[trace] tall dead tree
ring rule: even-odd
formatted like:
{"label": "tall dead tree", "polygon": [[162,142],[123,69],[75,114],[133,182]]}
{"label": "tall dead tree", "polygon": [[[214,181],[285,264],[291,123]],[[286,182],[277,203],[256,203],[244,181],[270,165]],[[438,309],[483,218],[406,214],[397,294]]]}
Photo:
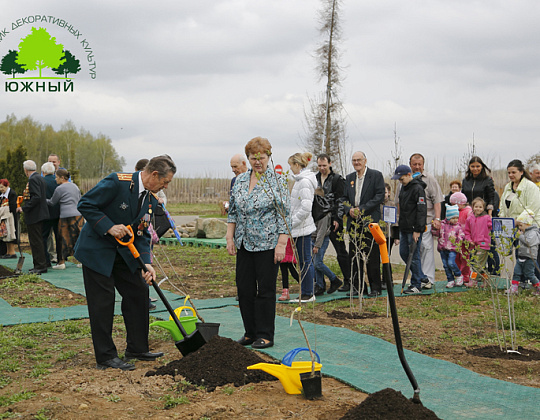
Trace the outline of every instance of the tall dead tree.
{"label": "tall dead tree", "polygon": [[314,154],[326,153],[332,158],[334,167],[341,173],[345,173],[347,160],[345,120],[343,116],[344,111],[343,106],[338,94],[342,78],[341,74],[342,70],[339,64],[340,52],[337,46],[341,38],[341,28],[339,20],[339,14],[341,0],[321,0],[323,6],[319,12],[319,31],[324,39],[316,50],[314,55],[317,60],[316,70],[319,81],[326,80],[326,91],[310,99],[308,109],[304,111],[305,121],[305,133],[303,139],[304,146]]}

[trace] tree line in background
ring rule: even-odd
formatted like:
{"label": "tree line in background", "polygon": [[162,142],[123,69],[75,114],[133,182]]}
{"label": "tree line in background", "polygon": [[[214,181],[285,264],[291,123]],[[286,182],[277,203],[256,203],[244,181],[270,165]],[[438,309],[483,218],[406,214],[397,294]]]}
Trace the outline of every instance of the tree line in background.
{"label": "tree line in background", "polygon": [[61,165],[70,171],[73,180],[92,178],[102,178],[112,172],[121,171],[125,163],[124,158],[119,156],[113,146],[110,138],[101,134],[95,136],[82,128],[78,130],[71,121],[66,121],[57,132],[50,124],[42,124],[35,121],[29,116],[19,120],[13,114],[8,116],[0,125],[0,178],[7,178],[13,186],[16,193],[22,193],[21,184],[23,189],[27,182],[21,163],[29,159],[35,161],[39,171],[43,163],[47,162],[50,154],[57,154],[61,159]]}

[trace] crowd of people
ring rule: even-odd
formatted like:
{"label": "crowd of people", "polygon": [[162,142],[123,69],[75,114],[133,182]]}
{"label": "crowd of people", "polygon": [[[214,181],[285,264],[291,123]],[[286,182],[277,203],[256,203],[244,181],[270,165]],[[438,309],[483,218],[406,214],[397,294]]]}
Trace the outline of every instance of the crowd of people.
{"label": "crowd of people", "polygon": [[14,225],[14,237],[2,238],[6,243],[6,250],[0,249],[1,258],[6,259],[16,258],[15,246],[19,240],[19,221],[20,213],[24,214],[24,221],[26,225],[33,259],[33,268],[28,271],[34,274],[46,273],[49,268],[58,269],[65,269],[65,262],[69,256],[73,256],[73,249],[84,221],[81,215],[77,210],[77,205],[81,196],[79,188],[71,180],[70,173],[64,168],[60,166],[60,158],[55,154],[50,154],[47,162],[42,165],[40,174],[35,162],[31,160],[24,161],[22,169],[28,178],[28,182],[24,190],[19,194],[23,197],[22,203],[17,203],[17,192],[10,188],[10,183],[8,179],[0,179],[0,207],[10,209],[6,216],[6,225]]}
{"label": "crowd of people", "polygon": [[[244,333],[238,343],[258,348],[273,346],[276,284],[279,267],[282,273],[282,289],[279,301],[289,301],[289,272],[300,284],[299,297],[291,302],[312,302],[325,293],[348,292],[348,296],[379,296],[385,286],[381,280],[380,254],[367,226],[371,222],[383,222],[383,206],[395,207],[397,218],[389,230],[389,246],[396,245],[404,262],[410,264],[411,280],[404,294],[421,294],[424,289],[431,289],[435,281],[435,247],[440,254],[449,288],[462,286],[475,287],[479,281],[488,284],[489,274],[498,274],[499,257],[492,233],[492,216],[512,218],[521,234],[515,243],[517,261],[509,293],[518,293],[519,287],[528,287],[527,282],[532,284],[534,294],[540,294],[538,266],[540,203],[540,166],[530,168],[539,174],[535,184],[520,160],[512,160],[507,167],[509,182],[499,198],[489,169],[479,156],[472,156],[464,179],[451,181],[449,194],[445,197],[436,178],[424,170],[425,157],[417,152],[411,156],[408,165],[398,165],[392,178],[400,181],[395,196],[391,200],[391,186],[385,182],[382,172],[368,167],[366,154],[358,150],[352,156],[353,172],[343,177],[332,170],[330,155],[317,155],[317,174],[310,169],[311,153],[294,153],[288,160],[290,171],[288,177],[273,171],[269,166],[271,146],[268,140],[258,137],[249,142],[244,150],[252,169],[247,169],[246,161],[238,154],[230,162],[236,176],[232,183],[228,215],[227,251],[236,257],[236,277],[240,310],[244,324]],[[343,278],[341,279],[324,264],[324,255],[331,241],[334,247]],[[236,172],[239,159],[246,166],[243,172]],[[344,229],[349,240],[344,240]]]}
{"label": "crowd of people", "polygon": [[[271,164],[272,146],[266,138],[255,137],[245,145],[245,157],[239,153],[230,160],[235,176],[231,182],[226,240],[228,254],[236,256],[237,295],[244,331],[238,343],[260,349],[274,346],[277,277],[281,266],[282,282],[280,301],[290,300],[288,273],[301,284],[299,297],[292,302],[314,302],[317,296],[341,291],[353,296],[378,297],[385,286],[381,280],[379,248],[367,228],[370,222],[384,223],[384,206],[394,208],[397,215],[389,230],[389,246],[396,245],[403,261],[410,265],[411,279],[405,294],[421,294],[423,289],[431,289],[435,281],[435,243],[444,266],[448,287],[475,286],[478,280],[486,283],[490,273],[496,273],[499,265],[498,247],[491,234],[493,217],[499,216],[514,221],[520,234],[515,236],[516,266],[508,293],[515,294],[530,281],[534,294],[540,294],[538,259],[540,247],[540,166],[531,167],[534,181],[520,160],[513,160],[506,166],[509,180],[499,200],[489,169],[479,156],[471,159],[464,179],[451,181],[449,194],[445,197],[437,180],[424,169],[425,157],[418,153],[411,155],[408,165],[399,165],[391,178],[400,182],[392,200],[390,186],[380,171],[370,168],[366,154],[358,150],[352,156],[353,171],[344,177],[333,171],[331,157],[324,153],[316,157],[317,173],[310,170],[311,152],[296,153],[289,157],[290,176],[277,173]],[[151,223],[155,211],[165,198],[163,193],[177,169],[171,158],[165,155],[139,161],[135,172],[110,174],[83,196],[56,154],[52,154],[38,173],[36,163],[28,159],[22,166],[28,180],[20,207],[7,179],[0,179],[0,235],[5,248],[2,258],[16,258],[15,247],[19,233],[18,223],[20,212],[24,214],[34,265],[30,272],[36,274],[46,273],[48,268],[65,269],[69,256],[82,267],[97,368],[135,369],[130,360],[155,360],[164,354],[149,352],[148,327],[150,302],[148,287],[156,277],[151,258]],[[122,297],[122,312],[128,336],[124,360],[120,359],[112,337],[115,288]],[[324,257],[330,242],[334,246],[342,278],[325,265]],[[116,242],[131,235],[147,269],[141,270],[138,262],[128,249]]]}

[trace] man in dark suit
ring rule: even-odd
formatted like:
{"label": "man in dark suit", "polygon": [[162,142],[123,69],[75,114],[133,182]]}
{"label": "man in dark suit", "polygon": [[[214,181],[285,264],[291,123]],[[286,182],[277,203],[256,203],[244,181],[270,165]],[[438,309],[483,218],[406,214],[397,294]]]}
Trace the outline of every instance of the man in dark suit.
{"label": "man in dark suit", "polygon": [[[367,226],[371,222],[377,222],[381,219],[380,206],[384,201],[385,191],[384,179],[382,173],[376,170],[367,168],[367,160],[364,152],[358,151],[353,154],[352,163],[355,171],[346,177],[345,187],[339,210],[339,217],[347,216],[347,230],[349,234],[349,254],[352,266],[352,286],[351,294],[358,295],[359,290],[365,290],[363,281],[364,277],[364,263],[367,267],[367,274],[371,290],[368,296],[375,297],[381,294],[380,252]],[[364,256],[367,256],[367,261],[364,261]]]}
{"label": "man in dark suit", "polygon": [[[43,229],[42,233],[44,244],[45,254],[47,262],[47,266],[50,267],[52,262],[57,262],[57,256],[61,251],[61,235],[59,235],[58,228],[60,212],[60,204],[58,203],[53,206],[49,206],[49,218],[43,221]],[[47,187],[46,192],[46,198],[51,199],[58,185],[55,176],[55,165],[51,162],[42,164],[41,171]],[[54,234],[55,242],[51,249],[48,248],[49,237],[51,234],[51,230]]]}
{"label": "man in dark suit", "polygon": [[[117,368],[123,370],[132,370],[136,367],[127,361],[132,359],[145,360],[154,360],[164,354],[149,352],[148,334],[149,330],[149,292],[144,280],[150,285],[156,274],[150,263],[150,236],[147,227],[159,202],[154,194],[169,185],[176,171],[175,164],[169,156],[163,155],[151,159],[143,171],[133,173],[113,173],[102,180],[81,198],[77,208],[87,221],[81,232],[75,248],[75,258],[82,263],[84,280],[94,348],[98,369]],[[126,361],[120,360],[112,338],[112,332],[115,298],[115,287],[122,298],[122,313],[127,331]],[[115,238],[121,239],[130,235],[126,225],[131,225],[135,235],[134,244],[146,264],[148,271],[143,273],[127,247],[119,245]]]}
{"label": "man in dark suit", "polygon": [[46,183],[39,173],[36,172],[36,164],[33,160],[28,160],[23,163],[23,168],[26,175],[29,179],[27,186],[23,194],[24,198],[22,207],[17,209],[18,212],[23,211],[27,227],[30,246],[32,251],[32,255],[34,268],[28,271],[29,273],[40,274],[47,272],[47,263],[42,236],[42,230],[43,222],[49,218],[49,212],[46,200]]}

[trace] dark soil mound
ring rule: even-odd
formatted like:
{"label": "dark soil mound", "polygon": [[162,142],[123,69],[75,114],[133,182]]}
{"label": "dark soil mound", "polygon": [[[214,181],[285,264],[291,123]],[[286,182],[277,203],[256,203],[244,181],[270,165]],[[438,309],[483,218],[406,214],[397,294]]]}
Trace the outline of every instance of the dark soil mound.
{"label": "dark soil mound", "polygon": [[347,319],[371,319],[380,317],[380,315],[372,313],[365,313],[361,314],[355,313],[349,313],[341,311],[335,310],[332,311],[327,313],[327,316],[334,319],[338,319],[342,320]]}
{"label": "dark soil mound", "polygon": [[519,354],[511,352],[501,351],[499,346],[487,346],[485,347],[480,347],[467,350],[468,353],[475,356],[482,357],[498,359],[510,360],[527,361],[536,361],[540,360],[540,352],[535,350],[529,349],[525,349],[519,345],[518,350]]}
{"label": "dark soil mound", "polygon": [[153,371],[148,371],[145,376],[164,375],[180,375],[193,384],[205,386],[207,391],[211,392],[218,386],[229,384],[240,386],[250,383],[254,383],[278,379],[260,370],[247,370],[248,366],[266,361],[254,352],[228,338],[214,336],[209,342],[196,351],[178,360],[173,361]]}
{"label": "dark soil mound", "polygon": [[407,419],[422,420],[434,420],[439,419],[434,412],[426,408],[420,403],[415,403],[405,397],[402,393],[392,389],[386,388],[367,397],[362,403],[351,409],[340,419],[345,420],[394,420],[398,419],[403,420]]}
{"label": "dark soil mound", "polygon": [[0,278],[12,277],[15,276],[14,272],[4,266],[1,266],[0,264]]}

